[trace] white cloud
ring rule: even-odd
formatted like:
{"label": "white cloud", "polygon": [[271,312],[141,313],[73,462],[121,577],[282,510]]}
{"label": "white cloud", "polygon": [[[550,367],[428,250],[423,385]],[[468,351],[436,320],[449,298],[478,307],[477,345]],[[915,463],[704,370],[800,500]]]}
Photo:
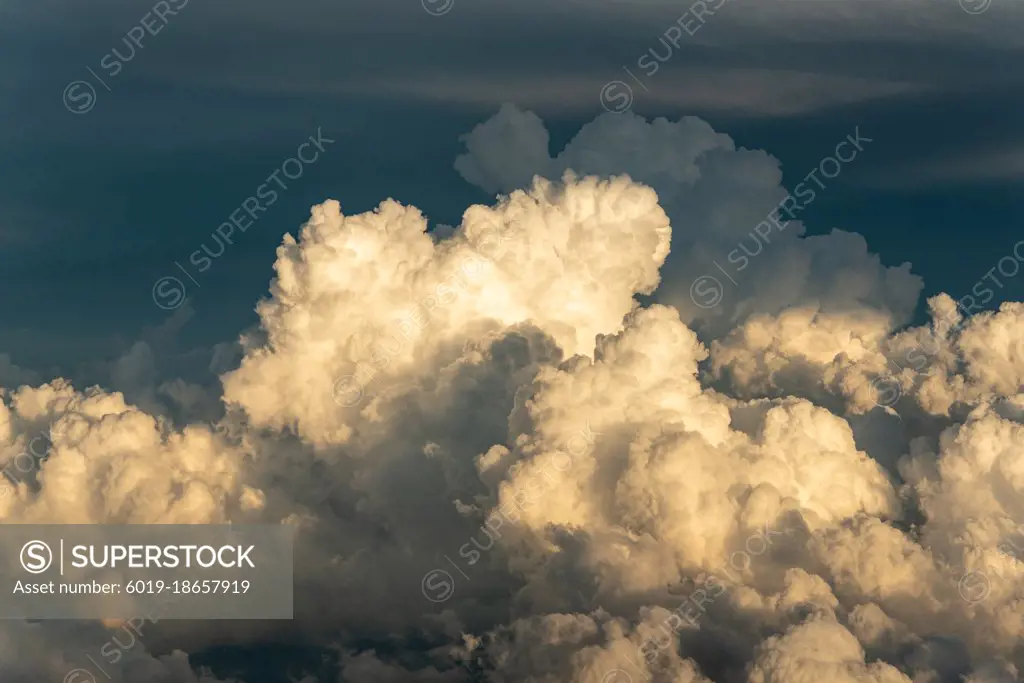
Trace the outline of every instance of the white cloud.
{"label": "white cloud", "polygon": [[[687,299],[691,282],[723,248],[732,248],[786,195],[778,163],[764,152],[740,149],[703,121],[600,117],[552,159],[542,120],[509,107],[467,136],[457,167],[468,180],[502,195],[493,206],[472,206],[455,229],[433,234],[420,211],[391,200],[364,214],[345,215],[333,199],[316,206],[297,237],[284,236],[269,297],[259,304],[260,328],[242,338],[243,360],[222,375],[226,415],[214,425],[192,417],[210,412],[208,391],[182,382],[162,385],[181,413],[177,423],[144,404],[156,395],[151,347],[138,345],[113,365],[112,376],[136,388],[140,406],[99,387],[76,389],[64,380],[4,390],[0,404],[0,464],[11,464],[41,432],[53,443],[16,486],[0,480],[0,518],[7,523],[289,523],[297,525],[295,623],[160,624],[115,680],[193,683],[216,680],[191,666],[185,654],[216,645],[255,646],[278,642],[337,650],[340,668],[328,680],[613,683],[615,675],[696,683],[1003,681],[1021,668],[1021,563],[1006,547],[1024,547],[1020,453],[1024,438],[1020,303],[961,321],[949,296],[931,299],[932,326],[901,330],[922,286],[906,267],[885,267],[855,232],[805,237],[799,224],[773,242],[715,314]],[[11,681],[54,679],[68,673],[85,642],[117,625],[8,622],[0,630],[0,666]],[[424,575],[442,566],[454,584],[442,605],[425,596]],[[921,368],[889,370],[890,361],[920,345],[928,350]],[[877,378],[892,375],[897,399],[879,407]],[[983,571],[990,589],[982,601],[962,576]]]}
{"label": "white cloud", "polygon": [[[722,336],[753,315],[774,315],[794,306],[814,305],[823,313],[874,315],[888,331],[910,320],[923,284],[910,270],[910,264],[886,268],[858,234],[838,231],[804,238],[804,227],[798,217],[781,228],[768,223],[770,215],[787,220],[777,209],[789,193],[804,197],[791,212],[797,217],[819,193],[828,193],[827,183],[812,184],[810,179],[784,187],[779,162],[764,152],[736,148],[730,137],[716,132],[705,122],[694,117],[649,122],[631,113],[604,114],[583,128],[554,159],[547,156],[548,133],[536,115],[505,105],[498,114],[463,137],[468,152],[457,159],[456,168],[467,180],[489,191],[507,192],[527,183],[533,174],[555,178],[565,169],[604,176],[624,173],[654,188],[673,225],[673,243],[656,296],[660,301],[675,306],[705,339]],[[700,282],[710,282],[719,296],[699,301]],[[832,146],[822,150],[823,157],[834,153]]]}

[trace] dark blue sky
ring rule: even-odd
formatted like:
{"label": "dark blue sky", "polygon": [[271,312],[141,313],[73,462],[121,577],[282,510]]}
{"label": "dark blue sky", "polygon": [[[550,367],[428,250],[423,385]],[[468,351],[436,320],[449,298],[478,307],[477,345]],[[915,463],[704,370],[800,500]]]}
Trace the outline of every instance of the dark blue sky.
{"label": "dark blue sky", "polygon": [[[39,0],[0,6],[0,177],[0,350],[20,366],[42,369],[118,357],[130,343],[170,317],[152,301],[153,282],[172,275],[229,215],[318,128],[335,141],[211,267],[187,285],[194,316],[177,332],[179,349],[231,340],[256,320],[252,307],[266,291],[282,234],[297,231],[313,203],[338,198],[347,214],[367,210],[389,196],[418,207],[439,223],[457,223],[466,205],[492,199],[460,178],[452,163],[463,147],[458,138],[509,101],[544,117],[557,148],[602,110],[600,88],[635,63],[691,4],[662,2],[458,0],[444,16],[431,16],[418,0],[251,2],[190,0],[112,76],[100,63],[113,47],[128,55],[123,38],[156,4],[147,0],[110,0],[102,3]],[[1024,6],[1014,0],[994,0],[984,13],[970,14],[954,2],[795,1],[766,3],[736,0],[724,6],[636,91],[632,110],[648,117],[698,115],[745,147],[765,150],[779,159],[790,188],[856,125],[876,142],[804,216],[812,234],[840,228],[861,233],[887,265],[909,261],[925,281],[925,293],[965,294],[1021,237],[1024,171],[1024,72]],[[85,114],[70,113],[61,96],[76,79],[96,87],[96,105]],[[1024,273],[1002,289],[1000,300],[1024,298]]]}

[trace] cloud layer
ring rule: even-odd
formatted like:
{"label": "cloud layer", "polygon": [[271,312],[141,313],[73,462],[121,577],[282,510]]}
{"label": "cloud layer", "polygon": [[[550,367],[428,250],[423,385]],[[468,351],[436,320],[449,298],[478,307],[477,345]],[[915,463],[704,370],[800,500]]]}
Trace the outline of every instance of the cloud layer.
{"label": "cloud layer", "polygon": [[[269,295],[257,305],[260,327],[241,336],[242,360],[221,375],[220,391],[172,382],[159,393],[174,409],[134,405],[121,393],[38,380],[8,363],[0,365],[0,461],[11,475],[0,479],[0,515],[5,523],[267,523],[297,525],[294,623],[156,623],[114,673],[118,681],[206,682],[235,675],[202,670],[187,658],[215,646],[300,645],[334,655],[330,675],[303,671],[301,681],[687,682],[741,683],[1010,681],[1021,667],[1024,494],[1024,354],[1020,350],[1024,303],[966,318],[946,294],[930,299],[931,324],[906,328],[923,286],[908,264],[886,266],[853,231],[808,236],[797,214],[782,227],[779,212],[801,189],[783,187],[778,162],[764,152],[743,149],[699,119],[655,120],[608,114],[587,125],[554,157],[543,121],[529,112],[507,107],[466,135],[456,167],[468,181],[498,195],[492,205],[468,207],[459,226],[433,228],[418,210],[390,199],[371,212],[348,216],[334,199],[313,207],[308,223],[281,242]],[[7,623],[0,628],[0,666],[5,682],[61,678],[121,624]],[[147,348],[137,347],[116,367],[146,398]],[[842,152],[871,153],[859,131]]]}

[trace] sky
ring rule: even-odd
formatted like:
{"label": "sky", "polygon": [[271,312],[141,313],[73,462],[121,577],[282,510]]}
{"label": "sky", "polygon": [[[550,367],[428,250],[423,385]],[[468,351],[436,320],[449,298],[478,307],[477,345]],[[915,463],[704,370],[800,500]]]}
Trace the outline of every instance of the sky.
{"label": "sky", "polygon": [[[455,223],[464,207],[490,197],[462,180],[452,167],[461,136],[508,101],[545,116],[556,147],[603,110],[600,95],[607,82],[624,79],[636,90],[632,110],[645,117],[699,115],[744,147],[764,150],[780,160],[787,182],[798,181],[853,124],[878,140],[868,158],[847,171],[814,208],[813,232],[838,228],[860,232],[889,263],[911,262],[932,291],[965,292],[1013,242],[1011,222],[1022,214],[1018,190],[1024,141],[1017,122],[1023,94],[1016,62],[1022,39],[1013,22],[1020,6],[1008,0],[973,16],[950,2],[729,2],[677,48],[659,41],[689,6],[662,2],[479,2],[436,16],[405,0],[374,3],[298,2],[282,13],[277,3],[215,4],[191,0],[132,53],[121,40],[151,7],[132,2],[93,3],[87,7],[47,0],[3,5],[3,187],[1,194],[4,292],[24,286],[38,295],[3,297],[1,345],[23,365],[68,370],[85,361],[117,353],[167,317],[151,300],[152,282],[172,273],[308,135],[320,129],[337,142],[188,293],[196,316],[181,332],[184,345],[224,342],[255,321],[251,302],[265,294],[274,247],[283,233],[297,229],[312,204],[329,196],[360,212],[389,197],[421,207],[435,223]],[[83,79],[99,90],[92,110],[76,116],[63,105],[65,86]],[[669,58],[649,77],[636,63],[650,49]],[[117,47],[127,60],[114,78],[99,63]],[[88,71],[107,78],[108,92]]]}
{"label": "sky", "polygon": [[[1024,415],[1024,234],[1024,71],[1024,4],[1016,0],[408,0],[0,2],[0,463],[10,462],[43,427],[78,425],[53,441],[51,455],[0,497],[5,523],[297,523],[296,618],[290,623],[162,625],[134,651],[120,681],[494,681],[797,683],[810,680],[998,683],[1021,680],[1020,563],[1005,557],[1024,512],[1017,501]],[[61,679],[78,651],[112,626],[13,622],[0,628],[0,680]],[[539,493],[468,579],[461,564],[439,578],[430,562],[453,555],[539,480]],[[686,582],[722,597],[651,657],[640,645],[669,619]],[[714,573],[760,529],[785,537],[735,578]],[[956,581],[974,570],[987,581],[984,601]]]}

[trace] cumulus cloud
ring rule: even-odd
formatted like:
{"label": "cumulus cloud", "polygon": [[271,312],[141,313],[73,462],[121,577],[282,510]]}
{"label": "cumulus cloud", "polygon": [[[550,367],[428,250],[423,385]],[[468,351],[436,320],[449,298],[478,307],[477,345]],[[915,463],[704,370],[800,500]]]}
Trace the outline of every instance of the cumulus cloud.
{"label": "cumulus cloud", "polygon": [[27,453],[42,455],[33,443],[42,439],[46,460],[40,459],[33,474],[39,490],[23,481],[14,484],[9,477],[2,485],[9,489],[0,504],[9,523],[101,524],[106,523],[169,524],[174,523],[218,523],[226,521],[232,508],[237,509],[256,494],[241,482],[242,454],[226,446],[210,428],[195,424],[176,432],[167,423],[126,404],[121,396],[96,389],[81,393],[60,381],[34,388],[24,387],[10,395],[10,407],[0,407],[0,424],[6,423],[8,463],[19,466],[18,456]]}
{"label": "cumulus cloud", "polygon": [[[909,264],[887,268],[868,248],[862,236],[840,230],[808,237],[799,216],[819,194],[828,192],[828,181],[820,174],[785,188],[779,162],[764,151],[737,148],[733,140],[694,116],[672,121],[662,118],[650,122],[630,112],[604,114],[588,124],[553,158],[548,154],[549,135],[542,121],[535,115],[507,104],[494,116],[462,137],[467,150],[454,165],[466,180],[489,192],[508,192],[527,185],[534,175],[557,178],[565,169],[603,177],[624,174],[653,188],[673,224],[673,245],[655,298],[678,309],[685,321],[707,339],[720,337],[754,315],[775,315],[793,306],[814,305],[826,314],[871,311],[883,318],[889,331],[909,321],[922,288],[922,280],[911,273]],[[822,156],[837,155],[856,164],[853,143],[861,154],[870,154],[869,135],[856,129],[840,155],[831,148],[822,150]]]}
{"label": "cumulus cloud", "polygon": [[[421,211],[389,199],[373,211],[348,216],[336,200],[314,206],[309,221],[280,245],[269,296],[258,304],[260,326],[202,359],[223,383],[219,393],[185,380],[161,382],[151,344],[135,344],[108,372],[125,391],[0,374],[0,466],[18,468],[0,481],[0,515],[5,523],[271,523],[297,526],[294,623],[161,624],[117,670],[115,680],[195,683],[236,678],[234,671],[204,671],[184,653],[275,644],[321,652],[330,666],[294,666],[286,674],[299,681],[618,683],[635,680],[734,683],[1012,681],[1020,667],[1024,476],[1019,472],[1024,433],[1020,331],[1024,304],[965,318],[948,295],[930,299],[931,324],[904,328],[922,285],[906,266],[885,267],[860,236],[845,231],[807,237],[798,221],[775,235],[715,309],[691,296],[691,283],[743,241],[787,195],[777,162],[763,152],[741,149],[699,119],[645,121],[636,116],[599,117],[553,158],[542,120],[506,107],[467,136],[457,167],[466,179],[499,196],[492,205],[469,206],[458,226],[434,231]],[[0,666],[10,680],[58,679],[75,666],[80,651],[121,624],[8,623],[0,629]]]}
{"label": "cumulus cloud", "polygon": [[850,632],[835,622],[816,620],[803,624],[784,635],[772,637],[763,644],[749,676],[750,683],[808,683],[825,680],[841,683],[909,683],[910,679],[890,665],[882,662],[866,663],[862,646]]}
{"label": "cumulus cloud", "polygon": [[[427,232],[427,221],[418,210],[388,200],[374,212],[348,217],[333,200],[315,208],[299,242],[288,236],[279,251],[273,297],[258,307],[268,344],[247,354],[239,369],[225,378],[225,400],[244,409],[256,425],[278,427],[293,423],[300,434],[316,442],[339,443],[349,439],[359,419],[395,395],[423,383],[434,383],[437,371],[457,360],[460,349],[470,340],[499,336],[511,326],[527,322],[544,332],[566,353],[590,353],[595,334],[617,330],[634,304],[633,294],[651,292],[659,281],[658,269],[669,251],[669,223],[652,190],[626,180],[574,179],[570,174],[561,185],[541,180],[527,192],[515,192],[494,207],[475,206],[466,211],[463,222],[449,239],[436,242]],[[356,411],[338,410],[349,403]],[[325,400],[333,391],[338,401]]]}

